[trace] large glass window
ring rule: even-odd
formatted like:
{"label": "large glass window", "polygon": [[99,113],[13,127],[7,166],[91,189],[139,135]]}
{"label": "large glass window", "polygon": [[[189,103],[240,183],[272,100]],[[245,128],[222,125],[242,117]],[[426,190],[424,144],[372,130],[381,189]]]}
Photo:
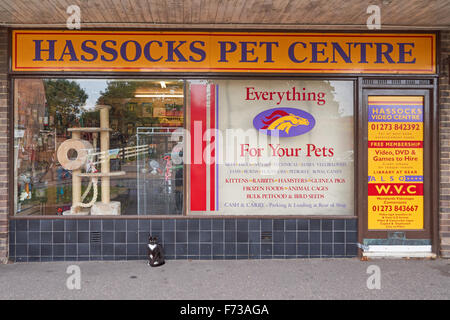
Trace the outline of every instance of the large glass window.
{"label": "large glass window", "polygon": [[189,124],[191,137],[190,152],[190,213],[203,215],[354,215],[354,87],[352,81],[302,80],[236,80],[190,81],[188,90],[190,94],[189,105],[190,119]]}
{"label": "large glass window", "polygon": [[354,215],[354,85],[352,81],[306,80],[168,80],[16,79],[14,83],[15,211],[17,215],[156,215],[182,214],[203,215]]}
{"label": "large glass window", "polygon": [[14,195],[16,215],[82,215],[86,214],[109,215],[136,215],[182,214],[183,208],[183,163],[171,161],[176,151],[178,159],[182,159],[182,149],[173,148],[178,144],[171,136],[176,129],[184,126],[184,82],[176,80],[122,80],[16,79],[14,83],[14,159],[15,181]]}

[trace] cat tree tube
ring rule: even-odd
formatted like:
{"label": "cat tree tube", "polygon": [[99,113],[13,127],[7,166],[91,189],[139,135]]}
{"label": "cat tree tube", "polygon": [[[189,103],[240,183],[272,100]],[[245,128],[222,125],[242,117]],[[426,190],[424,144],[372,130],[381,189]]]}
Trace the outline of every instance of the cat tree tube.
{"label": "cat tree tube", "polygon": [[[106,175],[102,176],[101,186],[102,187],[101,194],[101,202],[104,204],[110,204],[110,177],[106,174],[110,173],[109,148],[110,137],[109,130],[107,131],[102,131],[100,134],[100,138],[101,154],[105,157],[101,163],[101,173]],[[109,128],[109,106],[97,106],[100,110],[100,124],[101,128]]]}
{"label": "cat tree tube", "polygon": [[101,202],[96,202],[91,209],[91,215],[120,215],[121,204],[117,201],[110,201],[110,177],[125,174],[123,171],[115,172],[110,171],[109,146],[110,138],[109,117],[109,111],[110,107],[105,105],[98,105],[96,109],[100,111],[100,138],[101,170],[100,174],[90,174],[93,175],[101,176]]}
{"label": "cat tree tube", "polygon": [[[81,173],[81,169],[77,169],[72,171],[72,203],[77,204],[81,202],[81,192],[82,178],[78,175]],[[73,132],[72,135],[72,139],[80,139],[80,132]],[[75,206],[73,206],[73,210],[72,208],[73,213],[81,213],[81,211],[79,207]],[[84,212],[82,213],[86,214],[88,213]]]}

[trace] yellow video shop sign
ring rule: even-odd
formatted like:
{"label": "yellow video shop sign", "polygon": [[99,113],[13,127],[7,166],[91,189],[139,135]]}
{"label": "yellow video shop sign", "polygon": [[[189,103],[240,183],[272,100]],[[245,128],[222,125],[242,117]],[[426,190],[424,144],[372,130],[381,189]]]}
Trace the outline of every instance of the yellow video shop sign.
{"label": "yellow video shop sign", "polygon": [[420,34],[296,33],[172,32],[61,31],[24,30],[15,30],[12,37],[12,71],[37,72],[58,71],[71,72],[88,71],[97,72],[228,72],[291,73],[375,73],[398,74],[431,74],[436,72],[436,39],[434,34]]}

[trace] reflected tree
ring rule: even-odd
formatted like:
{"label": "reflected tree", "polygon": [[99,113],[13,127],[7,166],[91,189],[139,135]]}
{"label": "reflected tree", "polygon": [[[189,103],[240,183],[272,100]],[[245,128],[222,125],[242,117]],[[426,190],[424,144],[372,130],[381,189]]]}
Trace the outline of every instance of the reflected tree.
{"label": "reflected tree", "polygon": [[45,80],[44,83],[46,100],[49,111],[49,114],[55,114],[57,127],[63,128],[64,132],[68,127],[73,126],[73,123],[76,122],[78,117],[84,112],[83,107],[85,104],[88,97],[86,93],[77,82],[64,79],[59,79],[53,80]]}

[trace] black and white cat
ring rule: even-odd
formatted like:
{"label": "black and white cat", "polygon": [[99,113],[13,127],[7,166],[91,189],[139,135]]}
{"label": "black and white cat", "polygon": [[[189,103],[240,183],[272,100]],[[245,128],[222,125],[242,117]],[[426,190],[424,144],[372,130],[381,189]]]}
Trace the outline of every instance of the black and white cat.
{"label": "black and white cat", "polygon": [[164,262],[165,264],[163,247],[159,244],[158,243],[158,238],[156,237],[149,236],[148,249],[148,263],[146,263],[152,267],[160,266],[164,264]]}

